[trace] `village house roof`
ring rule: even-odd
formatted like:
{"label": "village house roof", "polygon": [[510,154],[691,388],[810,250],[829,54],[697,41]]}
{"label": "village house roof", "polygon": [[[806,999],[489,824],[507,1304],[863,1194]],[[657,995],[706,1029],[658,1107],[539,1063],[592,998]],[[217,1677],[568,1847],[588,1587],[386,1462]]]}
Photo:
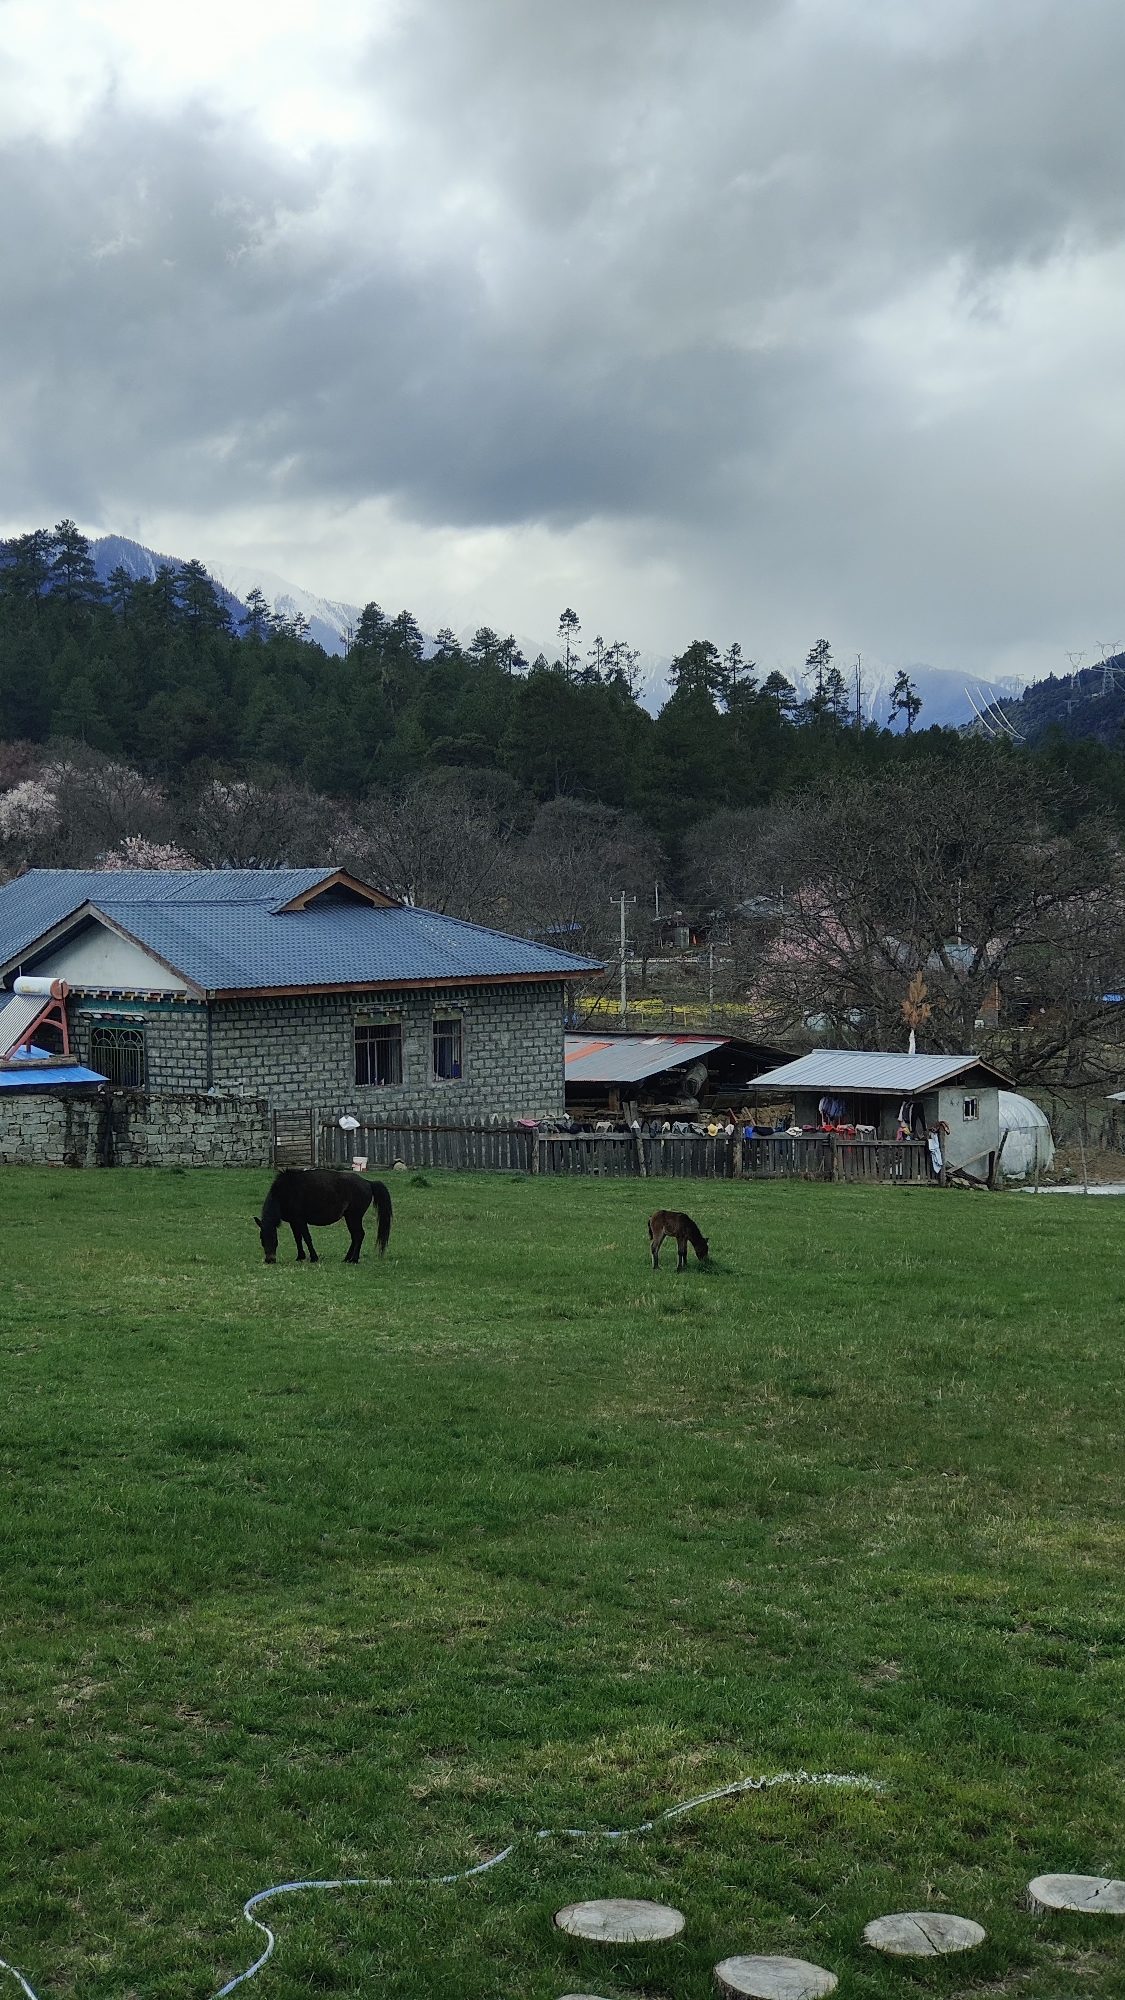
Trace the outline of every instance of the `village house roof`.
{"label": "village house roof", "polygon": [[339,869],[132,871],[32,870],[0,889],[0,980],[33,969],[98,925],[172,974],[196,997],[231,997],[273,993],[560,980],[603,969],[596,961],[422,909],[403,905]]}
{"label": "village house roof", "polygon": [[737,1037],[682,1034],[610,1035],[574,1032],[565,1036],[565,1077],[567,1085],[582,1083],[615,1084],[641,1081],[690,1064],[724,1047],[747,1056],[749,1067],[776,1059],[783,1051],[772,1045],[748,1043]]}
{"label": "village house roof", "polygon": [[811,1092],[856,1092],[869,1095],[918,1096],[954,1081],[1011,1090],[1010,1080],[972,1053],[937,1055],[841,1050],[819,1050],[757,1077],[756,1085]]}

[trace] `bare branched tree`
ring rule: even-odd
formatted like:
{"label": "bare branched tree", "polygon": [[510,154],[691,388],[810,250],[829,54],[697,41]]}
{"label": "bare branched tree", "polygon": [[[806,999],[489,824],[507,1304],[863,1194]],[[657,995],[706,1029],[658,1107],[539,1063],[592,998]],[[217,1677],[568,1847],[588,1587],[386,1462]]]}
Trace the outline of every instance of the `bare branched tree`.
{"label": "bare branched tree", "polygon": [[1058,791],[1026,764],[987,755],[978,760],[919,762],[905,772],[832,785],[805,799],[791,821],[785,900],[757,971],[756,994],[780,1028],[819,1016],[835,1039],[871,1047],[902,1047],[906,1030],[905,1002],[922,1022],[918,1046],[938,1051],[978,1050],[1015,1078],[1070,1087],[1117,1072],[1120,1008],[1105,998],[1119,987],[1125,956],[1125,881],[1117,846],[1107,822],[1088,816],[1067,832]]}
{"label": "bare branched tree", "polygon": [[517,928],[569,950],[609,960],[618,952],[618,920],[610,904],[616,895],[636,896],[642,909],[647,907],[652,885],[665,872],[666,862],[658,843],[644,827],[611,809],[561,797],[542,804],[528,833],[513,858],[510,897]]}
{"label": "bare branched tree", "polygon": [[273,781],[211,779],[196,800],[187,803],[182,811],[180,839],[208,865],[234,867],[318,866],[330,860],[344,817],[339,805],[286,778]]}
{"label": "bare branched tree", "polygon": [[36,773],[0,793],[0,853],[10,873],[19,867],[76,867],[96,865],[100,857],[119,848],[127,837],[164,842],[172,832],[172,816],[164,791],[131,767],[82,748],[53,755]]}
{"label": "bare branched tree", "polygon": [[450,771],[426,774],[354,811],[338,834],[336,851],[340,862],[402,900],[470,920],[491,923],[504,894],[512,848],[526,814],[518,789],[499,774]]}

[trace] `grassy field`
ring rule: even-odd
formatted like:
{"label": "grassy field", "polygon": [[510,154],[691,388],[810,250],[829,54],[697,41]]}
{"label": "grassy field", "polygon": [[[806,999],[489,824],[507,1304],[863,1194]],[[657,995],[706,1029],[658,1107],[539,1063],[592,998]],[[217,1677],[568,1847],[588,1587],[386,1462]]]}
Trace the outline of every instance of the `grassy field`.
{"label": "grassy field", "polygon": [[[312,1993],[550,2000],[567,1991],[704,2000],[715,1960],[735,1951],[782,1951],[835,1968],[846,1997],[999,1993],[1058,2000],[1125,1993],[1125,1921],[1029,1916],[1024,1883],[1043,1869],[1125,1874],[1125,1632],[1122,1336],[1125,1209],[1113,1202],[775,1184],[660,1184],[658,1198],[687,1199],[713,1242],[712,1268],[650,1272],[642,1184],[395,1175],[396,1221],[389,1257],[345,1268],[343,1230],[321,1234],[322,1265],[264,1267],[252,1221],[265,1175],[0,1173],[3,1657],[0,1952],[49,1995],[207,1997],[258,1953],[240,1904],[266,1885],[308,1876],[450,1872],[544,1827],[619,1827],[740,1775],[802,1768],[881,1779],[882,1793],[780,1790],[719,1804],[619,1846],[532,1837],[498,1870],[460,1885],[293,1896],[271,1904],[279,1951],[248,1994],[271,2000]],[[615,1950],[569,1942],[550,1923],[560,1903],[614,1893],[674,1901],[689,1920],[675,1944]],[[975,1955],[909,1968],[867,1951],[859,1933],[874,1914],[929,1905],[980,1919],[990,1939]]]}

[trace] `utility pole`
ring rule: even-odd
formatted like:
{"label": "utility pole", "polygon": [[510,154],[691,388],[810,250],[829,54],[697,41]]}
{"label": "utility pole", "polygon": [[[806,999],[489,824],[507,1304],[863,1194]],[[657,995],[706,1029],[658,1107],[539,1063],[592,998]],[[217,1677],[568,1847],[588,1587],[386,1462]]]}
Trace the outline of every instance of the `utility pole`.
{"label": "utility pole", "polygon": [[710,940],[708,948],[708,1025],[713,1027],[714,1009],[714,943]]}
{"label": "utility pole", "polygon": [[626,905],[636,903],[636,896],[628,897],[623,890],[619,897],[612,899],[620,914],[620,1006],[621,1024],[623,1031],[627,1026],[627,983],[626,960],[627,945],[626,922]]}
{"label": "utility pole", "polygon": [[856,704],[856,720],[857,734],[862,734],[863,723],[862,712],[862,691],[861,668],[862,658],[861,654],[857,654],[855,668]]}

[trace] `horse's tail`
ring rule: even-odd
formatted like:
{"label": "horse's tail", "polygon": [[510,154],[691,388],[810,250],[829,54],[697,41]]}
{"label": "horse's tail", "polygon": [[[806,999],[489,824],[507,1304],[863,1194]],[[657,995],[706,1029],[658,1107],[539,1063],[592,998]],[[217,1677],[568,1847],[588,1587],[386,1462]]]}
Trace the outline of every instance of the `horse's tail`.
{"label": "horse's tail", "polygon": [[380,1257],[384,1254],[388,1244],[393,1216],[393,1210],[391,1198],[388,1188],[380,1181],[373,1181],[368,1183],[371,1190],[372,1201],[377,1210],[378,1218],[377,1246]]}

